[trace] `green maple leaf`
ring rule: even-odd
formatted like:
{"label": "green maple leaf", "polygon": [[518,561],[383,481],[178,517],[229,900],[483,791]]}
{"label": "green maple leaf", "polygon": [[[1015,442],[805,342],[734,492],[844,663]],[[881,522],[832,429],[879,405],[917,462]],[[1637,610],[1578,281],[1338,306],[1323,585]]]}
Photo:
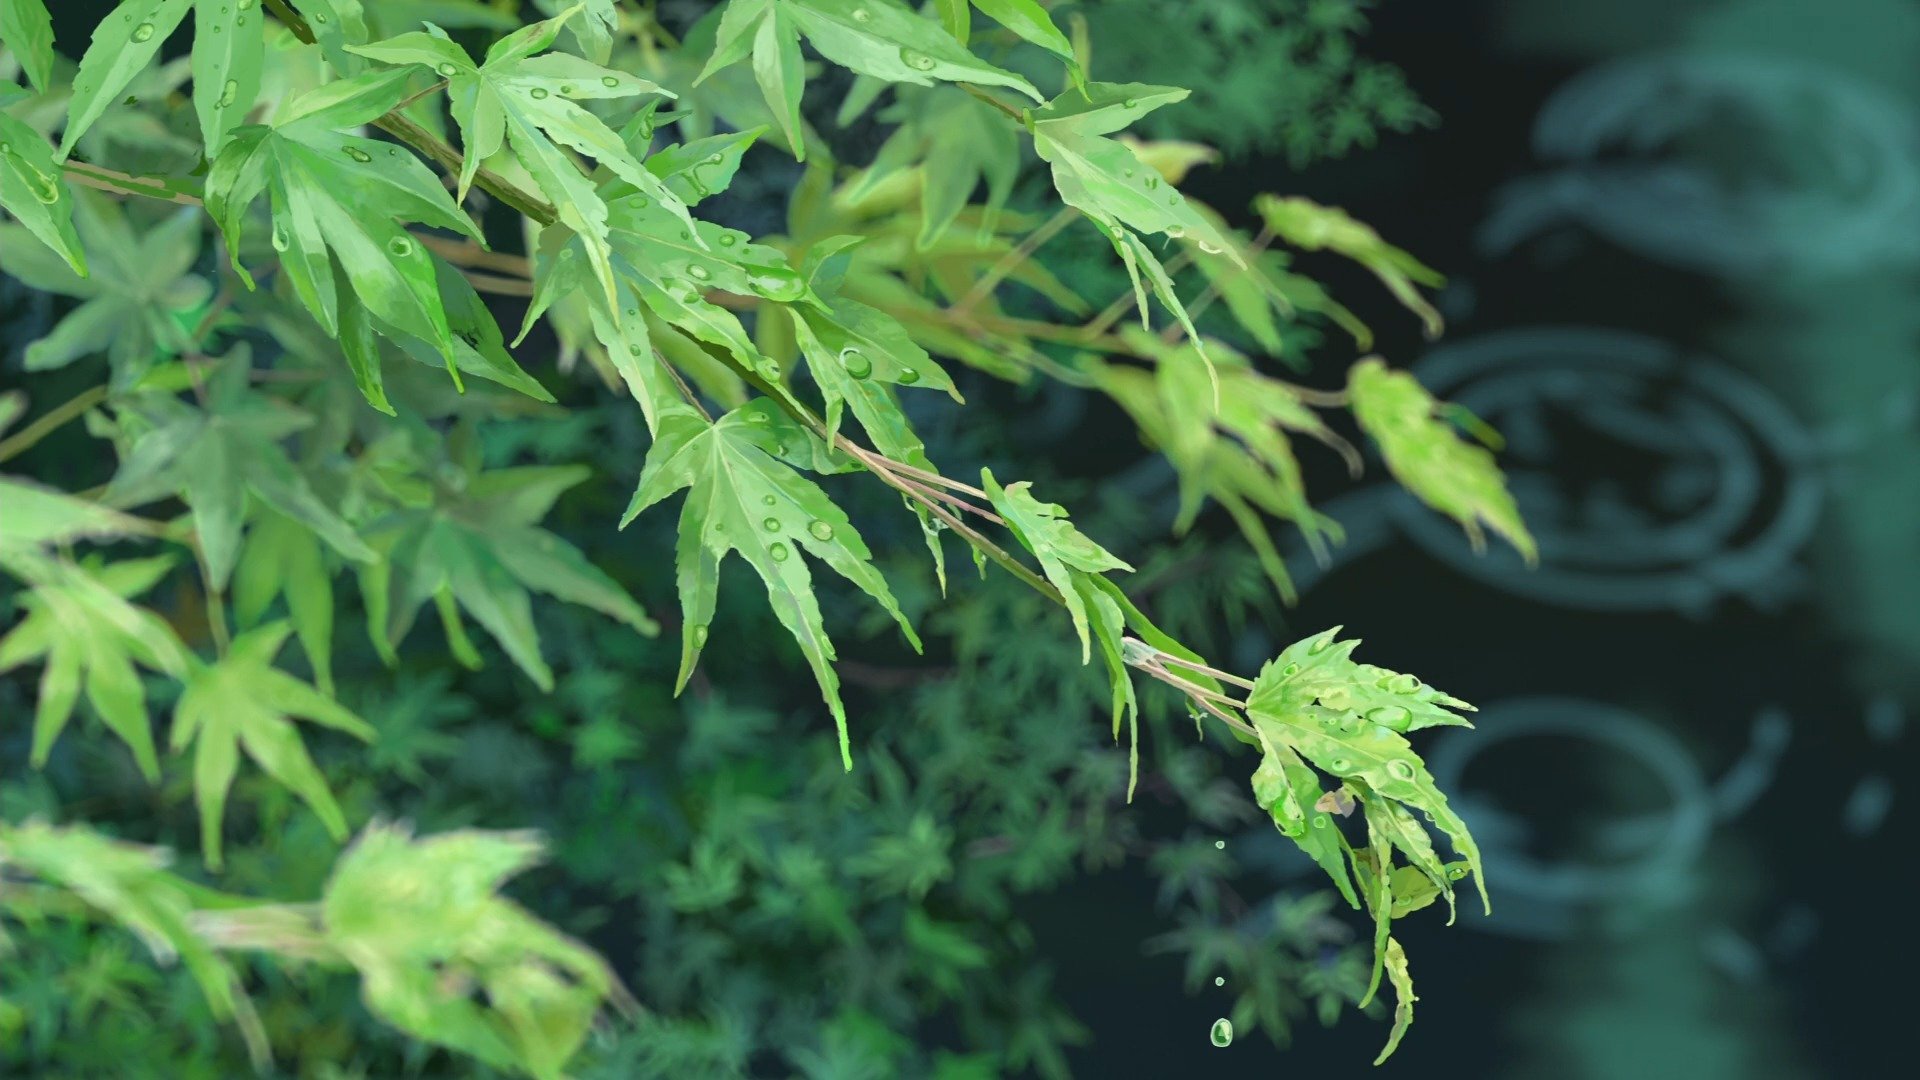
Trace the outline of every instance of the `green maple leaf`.
{"label": "green maple leaf", "polygon": [[362,833],[336,863],[317,909],[324,945],[359,971],[363,997],[371,1013],[413,1036],[467,1053],[496,1068],[519,1070],[544,1080],[560,1080],[605,1000],[628,1000],[611,970],[596,954],[534,917],[499,892],[503,880],[538,862],[543,848],[533,833],[460,830],[415,840],[402,826],[373,825]]}
{"label": "green maple leaf", "polygon": [[[1338,627],[1294,643],[1261,670],[1247,699],[1246,710],[1269,755],[1286,748],[1329,775],[1364,785],[1364,793],[1424,813],[1448,838],[1470,868],[1484,904],[1490,912],[1477,845],[1401,732],[1418,725],[1465,722],[1446,715],[1444,706],[1467,707],[1455,699],[1423,687],[1413,677],[1351,662],[1350,654],[1357,641],[1336,641]],[[1431,872],[1441,867],[1419,822],[1386,813],[1385,809],[1369,815],[1370,831],[1381,844],[1389,841],[1416,856],[1415,865]],[[1435,883],[1451,901],[1451,875],[1434,871]],[[1287,809],[1281,829],[1300,839],[1288,826],[1301,818]],[[1273,806],[1272,791],[1258,792],[1265,806]],[[1403,824],[1420,836],[1396,835]]]}
{"label": "green maple leaf", "polygon": [[248,390],[249,365],[246,346],[239,346],[208,378],[206,407],[198,409],[170,396],[151,394],[129,400],[121,409],[136,428],[121,466],[107,490],[106,500],[118,506],[140,505],[179,492],[187,501],[212,587],[224,590],[234,567],[250,497],[308,527],[342,556],[355,560],[371,560],[375,554],[319,496],[279,444],[286,436],[311,424],[311,417],[276,398]]}
{"label": "green maple leaf", "polygon": [[1445,278],[1404,251],[1385,242],[1372,228],[1352,218],[1342,209],[1325,207],[1300,197],[1284,198],[1270,194],[1257,197],[1253,208],[1273,233],[1290,244],[1308,251],[1329,250],[1360,263],[1375,275],[1402,304],[1421,318],[1428,338],[1437,337],[1443,328],[1440,314],[1420,295],[1418,286],[1438,286]]}
{"label": "green maple leaf", "polygon": [[1148,311],[1145,293],[1148,284],[1196,342],[1199,337],[1163,265],[1139,235],[1159,233],[1188,239],[1210,252],[1223,253],[1238,266],[1244,265],[1230,241],[1125,143],[1105,137],[1164,105],[1185,99],[1188,90],[1139,84],[1089,83],[1082,91],[1071,91],[1051,101],[1028,117],[1037,154],[1051,165],[1055,187],[1064,202],[1081,211],[1106,234],[1125,264],[1134,285],[1144,326]]}
{"label": "green maple leaf", "polygon": [[1083,662],[1090,660],[1091,642],[1087,604],[1074,584],[1075,574],[1099,574],[1115,569],[1131,571],[1132,567],[1080,532],[1068,519],[1067,511],[1058,504],[1043,503],[1031,496],[1031,482],[1021,481],[1001,487],[988,470],[982,469],[982,486],[1014,535],[1039,560],[1044,574],[1061,594],[1083,646]]}
{"label": "green maple leaf", "polygon": [[192,57],[194,101],[208,158],[217,153],[234,127],[253,104],[260,87],[264,53],[263,16],[254,0],[126,0],[98,23],[75,76],[59,156],[64,159],[82,135],[124,91],[129,83],[150,63],[192,5],[195,11]]}
{"label": "green maple leaf", "polygon": [[103,350],[109,355],[116,385],[126,385],[145,372],[155,356],[176,355],[193,347],[178,317],[199,307],[213,294],[209,281],[191,272],[201,250],[201,216],[191,208],[182,208],[141,234],[132,227],[122,207],[106,197],[88,191],[72,202],[74,225],[87,253],[87,276],[77,276],[70,266],[47,257],[46,250],[19,237],[16,229],[0,225],[0,268],[36,289],[74,297],[83,301],[42,338],[28,345],[24,358],[28,370],[49,370]]}
{"label": "green maple leaf", "polygon": [[[73,224],[74,200],[65,183],[51,146],[33,129],[11,116],[0,112],[0,207],[22,224],[25,230],[59,255],[74,274],[86,276],[89,269],[82,244]],[[29,246],[23,237],[12,237],[0,250]],[[19,261],[19,257],[0,259],[0,268]]]}
{"label": "green maple leaf", "polygon": [[31,85],[43,93],[48,90],[55,53],[51,18],[42,0],[0,0],[0,43],[18,59]]}
{"label": "green maple leaf", "polygon": [[1441,407],[1411,374],[1389,370],[1378,358],[1367,358],[1350,369],[1348,385],[1355,419],[1379,448],[1394,476],[1422,501],[1459,522],[1477,550],[1484,548],[1480,521],[1508,540],[1530,564],[1537,559],[1537,550],[1491,453],[1462,439],[1452,427],[1435,416]]}
{"label": "green maple leaf", "polygon": [[207,867],[218,870],[222,863],[222,823],[227,796],[236,774],[242,750],[271,777],[308,803],[336,841],[346,838],[348,825],[322,774],[310,758],[293,720],[302,718],[371,742],[376,730],[323,693],[271,666],[291,630],[283,621],[253,629],[234,638],[225,656],[190,673],[175,709],[170,745],[175,752],[194,745],[194,785]]}
{"label": "green maple leaf", "polygon": [[430,490],[420,504],[401,508],[367,525],[368,540],[384,553],[384,560],[361,571],[371,637],[390,663],[397,662],[392,648],[405,634],[420,607],[429,600],[436,602],[458,658],[475,668],[482,662],[460,627],[456,605],[478,621],[526,674],[544,690],[552,689],[552,673],[542,657],[531,611],[530,589],[600,611],[650,636],[658,627],[616,582],[591,564],[578,549],[537,525],[561,493],[586,479],[591,470],[584,466],[507,468],[469,476],[460,488]]}
{"label": "green maple leaf", "polygon": [[279,264],[300,298],[330,335],[342,334],[335,264],[365,308],[379,319],[433,345],[451,366],[455,361],[447,316],[438,286],[436,260],[400,223],[416,222],[457,231],[484,245],[484,241],[423,163],[401,147],[351,135],[344,130],[370,122],[395,107],[412,92],[412,69],[401,68],[328,83],[281,108],[272,126],[250,125],[238,129],[213,163],[207,179],[205,204],[225,235],[234,267],[251,288],[252,277],[238,261],[244,211],[263,191],[270,196],[274,248],[280,252]]}
{"label": "green maple leaf", "polygon": [[648,507],[685,488],[689,493],[680,518],[676,563],[684,622],[682,663],[676,690],[683,688],[706,642],[716,598],[720,566],[729,553],[738,552],[763,579],[776,616],[793,636],[811,666],[836,723],[844,767],[852,769],[847,721],[832,663],[836,653],[825,629],[803,553],[819,560],[862,589],[892,615],[917,651],[921,644],[856,529],[828,495],[777,456],[791,451],[784,432],[770,422],[770,404],[764,400],[733,410],[711,424],[681,405],[662,416],[636,491],[621,521],[623,527]]}
{"label": "green maple leaf", "polygon": [[607,207],[592,181],[563,153],[562,146],[588,155],[623,180],[669,208],[688,230],[693,226],[685,206],[661,180],[644,168],[616,133],[575,101],[629,97],[647,93],[674,96],[651,82],[566,54],[533,55],[550,47],[576,6],[564,15],[522,28],[496,42],[478,65],[442,32],[416,32],[350,49],[353,53],[389,63],[425,66],[447,81],[452,114],[462,133],[464,155],[457,195],[463,199],[482,162],[506,146],[557,210],[560,223],[582,238],[596,278],[610,301],[615,292],[607,238]]}
{"label": "green maple leaf", "polygon": [[[157,783],[159,772],[144,692],[135,665],[176,676],[186,673],[190,657],[167,624],[152,612],[127,602],[149,589],[171,569],[175,560],[164,557],[123,561],[96,568],[54,563],[45,579],[24,596],[25,617],[0,639],[0,673],[39,658],[45,664],[36,697],[31,765],[41,767],[64,728],[82,691],[98,717],[129,747],[144,776]],[[7,499],[9,518],[19,505]]]}
{"label": "green maple leaf", "polygon": [[799,45],[802,34],[825,59],[860,74],[889,82],[931,86],[936,80],[1008,87],[1041,102],[1043,97],[1023,78],[977,59],[943,27],[888,0],[730,0],[718,25],[713,53],[695,81],[696,86],[718,71],[751,56],[754,74],[797,159],[804,160],[805,150],[800,112],[805,76]]}
{"label": "green maple leaf", "polygon": [[1209,342],[1206,358],[1190,342],[1166,343],[1157,336],[1129,327],[1122,336],[1136,353],[1155,360],[1154,372],[1108,364],[1098,368],[1098,383],[1127,410],[1151,445],[1166,455],[1180,477],[1180,501],[1175,532],[1189,529],[1207,497],[1220,502],[1234,519],[1282,596],[1292,597],[1291,581],[1260,513],[1294,522],[1317,551],[1324,549],[1323,535],[1339,539],[1339,527],[1309,506],[1300,467],[1287,433],[1301,433],[1353,454],[1286,384],[1262,376],[1242,355],[1217,342]]}

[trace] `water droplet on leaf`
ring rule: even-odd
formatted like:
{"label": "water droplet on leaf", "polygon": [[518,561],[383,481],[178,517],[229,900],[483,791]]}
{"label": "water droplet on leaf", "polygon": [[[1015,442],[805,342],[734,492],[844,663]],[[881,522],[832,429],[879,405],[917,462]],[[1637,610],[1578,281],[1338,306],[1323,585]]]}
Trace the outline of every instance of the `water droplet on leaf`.
{"label": "water droplet on leaf", "polygon": [[698,281],[705,282],[711,279],[712,275],[708,269],[698,264],[690,264],[687,268],[687,275]]}
{"label": "water droplet on leaf", "polygon": [[749,279],[750,288],[758,295],[776,302],[791,302],[800,298],[805,291],[805,282],[795,271],[782,267],[764,267],[753,269]]}
{"label": "water droplet on leaf", "polygon": [[911,385],[916,383],[920,380],[920,376],[918,372],[911,368],[904,368],[899,374],[896,379],[899,384],[906,385]]}
{"label": "water droplet on leaf", "polygon": [[830,540],[834,534],[832,526],[824,521],[816,520],[809,523],[808,532],[816,539],[824,542]]}
{"label": "water droplet on leaf", "polygon": [[450,62],[442,62],[437,64],[435,69],[439,75],[445,78],[452,78],[457,72],[457,67]]}
{"label": "water droplet on leaf", "polygon": [[903,63],[911,69],[923,72],[932,70],[936,65],[936,61],[931,56],[908,49],[902,49],[900,55]]}
{"label": "water droplet on leaf", "polygon": [[137,43],[143,43],[151,39],[156,31],[152,23],[141,23],[132,31],[131,40]]}
{"label": "water droplet on leaf", "polygon": [[611,88],[617,88],[619,85],[619,79],[613,76],[604,76],[601,80],[604,87]]}
{"label": "water droplet on leaf", "polygon": [[411,255],[414,250],[414,245],[411,240],[403,236],[397,236],[390,239],[387,245],[389,252],[396,257],[405,257]]}
{"label": "water droplet on leaf", "polygon": [[698,625],[693,628],[692,637],[694,643],[696,647],[704,646],[708,639],[709,633],[709,628],[705,625]]}
{"label": "water droplet on leaf", "polygon": [[858,379],[864,379],[870,376],[872,369],[872,361],[856,347],[848,347],[841,352],[839,359],[846,372],[852,377]]}
{"label": "water droplet on leaf", "polygon": [[234,80],[227,80],[224,84],[217,100],[217,105],[222,108],[232,107],[237,97],[238,83]]}
{"label": "water droplet on leaf", "polygon": [[1387,770],[1394,778],[1409,783],[1415,779],[1415,770],[1411,764],[1403,760],[1392,760],[1387,765]]}
{"label": "water droplet on leaf", "polygon": [[1365,714],[1367,719],[1376,723],[1391,727],[1398,724],[1403,724],[1407,722],[1411,715],[1410,711],[1403,707],[1394,705],[1375,707]]}
{"label": "water droplet on leaf", "polygon": [[779,562],[784,562],[789,558],[790,552],[786,545],[780,542],[775,542],[768,547],[769,554],[774,561]]}
{"label": "water droplet on leaf", "polygon": [[548,98],[549,92],[545,88],[536,86],[529,90],[529,96],[537,100]]}
{"label": "water droplet on leaf", "polygon": [[352,160],[359,163],[367,163],[371,161],[371,157],[365,151],[353,146],[345,146],[342,151]]}
{"label": "water droplet on leaf", "polygon": [[1394,676],[1390,683],[1389,689],[1396,693],[1403,694],[1410,694],[1418,690],[1421,686],[1420,679],[1410,674],[1403,674]]}

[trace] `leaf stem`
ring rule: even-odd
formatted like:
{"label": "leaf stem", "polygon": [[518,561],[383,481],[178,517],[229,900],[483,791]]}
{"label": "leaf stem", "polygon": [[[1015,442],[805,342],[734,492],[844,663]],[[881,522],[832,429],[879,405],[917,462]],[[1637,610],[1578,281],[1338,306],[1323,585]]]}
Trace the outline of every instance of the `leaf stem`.
{"label": "leaf stem", "polygon": [[103,384],[85,390],[59,405],[14,435],[0,442],[0,462],[5,462],[29,449],[55,430],[107,399],[110,389]]}

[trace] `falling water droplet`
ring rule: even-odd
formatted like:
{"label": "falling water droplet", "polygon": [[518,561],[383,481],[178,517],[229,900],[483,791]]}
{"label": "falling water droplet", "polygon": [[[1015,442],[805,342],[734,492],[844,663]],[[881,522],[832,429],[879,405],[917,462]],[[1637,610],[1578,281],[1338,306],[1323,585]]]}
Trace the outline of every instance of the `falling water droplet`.
{"label": "falling water droplet", "polygon": [[819,520],[813,520],[808,527],[809,533],[816,539],[824,542],[831,539],[834,534],[832,526],[826,522]]}
{"label": "falling water droplet", "polygon": [[850,376],[857,379],[864,379],[870,376],[872,369],[872,361],[856,347],[848,347],[842,351],[839,358],[843,367]]}
{"label": "falling water droplet", "polygon": [[1224,986],[1224,977],[1216,976],[1214,980],[1214,986],[1219,987]]}
{"label": "falling water droplet", "polygon": [[1214,1046],[1223,1048],[1231,1045],[1234,1035],[1233,1026],[1230,1020],[1226,1018],[1220,1018],[1214,1022],[1210,1031],[1210,1040]]}
{"label": "falling water droplet", "polygon": [[141,23],[132,31],[131,40],[137,43],[143,43],[151,39],[156,31],[152,23]]}
{"label": "falling water droplet", "polygon": [[786,545],[780,542],[775,542],[769,546],[768,553],[775,562],[784,562],[789,558],[790,552]]}

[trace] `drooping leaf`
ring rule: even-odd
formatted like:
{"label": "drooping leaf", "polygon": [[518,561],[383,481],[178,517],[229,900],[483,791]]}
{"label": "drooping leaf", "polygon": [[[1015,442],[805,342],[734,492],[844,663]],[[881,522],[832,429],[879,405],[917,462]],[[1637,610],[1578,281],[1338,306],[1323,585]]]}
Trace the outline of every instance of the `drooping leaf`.
{"label": "drooping leaf", "polygon": [[[0,673],[37,659],[44,664],[35,706],[31,765],[42,767],[82,693],[101,721],[126,744],[147,780],[158,783],[159,772],[145,696],[135,665],[177,676],[185,674],[190,657],[168,625],[151,611],[127,602],[154,586],[175,563],[171,556],[118,562],[97,568],[54,563],[45,579],[24,596],[25,616],[0,639]],[[12,517],[15,505],[8,500],[6,516]]]}
{"label": "drooping leaf", "polygon": [[337,264],[366,310],[408,334],[432,344],[451,364],[453,349],[432,255],[404,229],[403,221],[448,228],[485,243],[423,163],[401,147],[346,133],[390,111],[413,91],[412,70],[403,68],[334,81],[281,108],[272,126],[249,125],[238,129],[211,166],[206,189],[207,209],[224,232],[235,270],[251,285],[252,277],[239,262],[244,211],[263,191],[269,195],[273,215],[272,236],[281,267],[301,299],[330,335],[341,333],[333,266]]}
{"label": "drooping leaf", "polygon": [[1384,952],[1385,970],[1395,990],[1397,999],[1393,1025],[1386,1044],[1373,1064],[1379,1065],[1392,1056],[1413,1021],[1413,1003],[1419,999],[1413,994],[1413,986],[1404,950],[1397,940],[1389,937]]}
{"label": "drooping leaf", "polygon": [[1046,577],[1062,595],[1083,646],[1083,663],[1090,659],[1089,615],[1086,602],[1074,584],[1074,573],[1099,574],[1115,569],[1132,571],[1132,567],[1111,554],[1068,522],[1066,509],[1057,504],[1043,503],[1031,496],[1031,482],[1023,481],[1001,487],[988,470],[982,469],[982,486],[1010,529],[1039,562]]}
{"label": "drooping leaf", "polygon": [[1537,559],[1537,550],[1491,453],[1462,439],[1454,428],[1436,415],[1441,407],[1410,373],[1391,371],[1377,357],[1360,361],[1350,370],[1348,383],[1355,419],[1379,448],[1393,476],[1421,500],[1460,523],[1477,550],[1485,545],[1480,532],[1481,521],[1510,542],[1530,564]]}
{"label": "drooping leaf", "polygon": [[1391,701],[1383,705],[1371,704],[1381,692],[1392,693],[1393,673],[1328,678],[1328,668],[1338,670],[1358,642],[1337,642],[1337,628],[1295,642],[1262,669],[1246,702],[1247,715],[1263,739],[1295,751],[1316,768],[1338,778],[1363,780],[1370,792],[1428,816],[1469,864],[1485,907],[1490,911],[1477,845],[1405,738],[1377,717],[1405,720],[1397,710],[1411,715],[1410,707]]}
{"label": "drooping leaf", "polygon": [[347,837],[347,823],[322,773],[313,762],[293,720],[308,720],[371,742],[376,730],[326,695],[272,666],[290,631],[286,623],[270,623],[236,636],[224,657],[190,673],[175,709],[169,746],[176,752],[194,746],[194,789],[201,822],[203,855],[210,870],[222,866],[222,828],[225,806],[242,751],[276,781],[307,803],[336,841]]}
{"label": "drooping leaf", "polygon": [[[76,275],[87,276],[88,266],[82,246],[73,224],[73,200],[50,145],[31,127],[0,111],[0,206],[34,237],[58,254]],[[25,237],[10,236],[3,248],[26,243]],[[13,260],[0,258],[0,269]]]}
{"label": "drooping leaf", "polygon": [[[1149,442],[1167,456],[1180,477],[1180,502],[1175,531],[1188,529],[1208,497],[1228,508],[1282,596],[1292,597],[1291,582],[1261,514],[1295,523],[1316,551],[1324,550],[1324,537],[1340,538],[1339,526],[1310,507],[1288,432],[1303,434],[1352,453],[1287,385],[1261,375],[1246,359],[1222,343],[1210,342],[1206,359],[1189,343],[1168,344],[1155,336],[1130,327],[1121,335],[1135,353],[1155,360],[1153,372],[1104,363],[1095,369],[1098,384],[1127,410]],[[1217,404],[1213,392],[1215,378],[1219,387]]]}
{"label": "drooping leaf", "polygon": [[1404,306],[1421,318],[1428,338],[1438,336],[1443,326],[1439,313],[1420,295],[1419,286],[1438,286],[1445,278],[1404,251],[1386,243],[1372,228],[1352,218],[1344,210],[1322,206],[1304,198],[1261,195],[1254,201],[1254,209],[1268,229],[1287,243],[1308,251],[1329,250],[1358,262],[1374,274]]}
{"label": "drooping leaf", "polygon": [[798,44],[802,35],[828,60],[857,73],[889,82],[931,86],[936,80],[1008,87],[1041,102],[1042,96],[1021,77],[981,61],[939,23],[919,16],[890,0],[730,0],[718,25],[713,53],[696,80],[696,86],[718,71],[751,56],[755,75],[767,103],[784,130],[798,160],[806,157],[799,109],[805,78]]}
{"label": "drooping leaf", "polygon": [[819,560],[862,589],[892,615],[917,651],[921,644],[855,527],[823,491],[777,457],[786,450],[761,407],[737,408],[711,424],[683,406],[663,416],[634,495],[621,521],[623,527],[648,507],[685,488],[689,493],[680,520],[676,561],[684,624],[679,687],[683,688],[705,644],[716,597],[720,565],[730,552],[738,552],[763,579],[776,616],[798,642],[814,673],[836,722],[844,767],[852,769],[846,717],[832,663],[836,652],[826,633],[803,552]]}

